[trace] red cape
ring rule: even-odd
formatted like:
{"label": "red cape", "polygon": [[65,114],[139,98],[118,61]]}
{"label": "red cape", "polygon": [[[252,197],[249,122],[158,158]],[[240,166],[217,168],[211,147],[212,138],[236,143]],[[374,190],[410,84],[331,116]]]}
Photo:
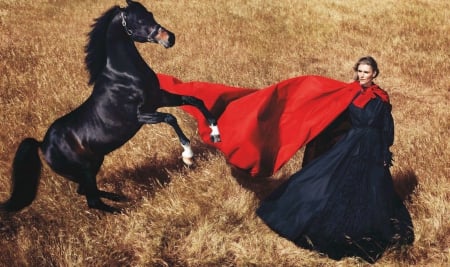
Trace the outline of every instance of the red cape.
{"label": "red cape", "polygon": [[209,136],[210,130],[208,123],[197,109],[189,106],[182,107],[197,120],[200,136],[204,142],[222,151],[229,163],[239,169],[246,171],[252,176],[270,176],[278,170],[304,145],[314,138],[345,110],[360,89],[359,82],[347,83],[319,76],[303,76],[289,79],[262,89],[241,88],[218,84],[202,82],[183,82],[171,76],[158,74],[161,88],[172,93],[194,96],[203,100],[206,106],[218,119],[218,125],[222,141],[218,143],[212,143]]}

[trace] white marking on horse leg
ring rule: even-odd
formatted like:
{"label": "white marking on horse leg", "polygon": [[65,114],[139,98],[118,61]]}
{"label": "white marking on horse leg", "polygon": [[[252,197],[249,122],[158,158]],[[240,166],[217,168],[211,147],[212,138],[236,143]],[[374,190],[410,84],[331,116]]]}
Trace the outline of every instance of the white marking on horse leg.
{"label": "white marking on horse leg", "polygon": [[210,137],[211,139],[214,143],[221,142],[221,139],[218,126],[216,125],[210,125],[211,130]]}
{"label": "white marking on horse leg", "polygon": [[192,157],[193,159],[193,152],[191,148],[190,144],[186,144],[188,145],[182,145],[182,146],[184,150],[182,153],[182,159],[185,164],[189,166],[193,164]]}
{"label": "white marking on horse leg", "polygon": [[220,135],[218,126],[216,125],[211,125],[209,126],[211,129],[211,134],[209,135],[214,136],[218,136]]}

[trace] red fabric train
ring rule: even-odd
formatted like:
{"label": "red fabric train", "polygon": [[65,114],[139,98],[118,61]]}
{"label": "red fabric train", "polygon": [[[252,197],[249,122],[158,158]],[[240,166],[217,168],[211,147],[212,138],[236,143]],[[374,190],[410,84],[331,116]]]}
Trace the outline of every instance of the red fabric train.
{"label": "red fabric train", "polygon": [[278,170],[304,145],[313,139],[344,111],[354,98],[361,88],[358,82],[347,83],[319,76],[302,76],[285,80],[262,89],[241,88],[218,84],[202,82],[183,82],[174,77],[163,74],[157,74],[162,88],[172,93],[195,96],[203,100],[208,109],[217,117],[222,143],[212,143],[209,139],[210,127],[198,110],[187,106],[182,108],[198,121],[199,134],[204,142],[222,151],[228,163],[248,173],[253,177],[262,176],[270,176]]}

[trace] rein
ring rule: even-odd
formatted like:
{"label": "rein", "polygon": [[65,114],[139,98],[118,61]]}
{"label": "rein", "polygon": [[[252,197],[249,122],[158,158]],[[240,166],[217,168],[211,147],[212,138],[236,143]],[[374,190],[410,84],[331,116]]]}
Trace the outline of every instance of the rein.
{"label": "rein", "polygon": [[[121,12],[120,16],[121,14],[122,25],[124,28],[126,32],[129,36],[132,36],[133,32],[132,30],[127,27],[127,24],[125,19],[126,17],[124,14],[124,12]],[[154,38],[162,27],[158,24],[156,24],[153,28],[153,29],[149,35],[147,39],[150,41],[150,40],[154,40]]]}

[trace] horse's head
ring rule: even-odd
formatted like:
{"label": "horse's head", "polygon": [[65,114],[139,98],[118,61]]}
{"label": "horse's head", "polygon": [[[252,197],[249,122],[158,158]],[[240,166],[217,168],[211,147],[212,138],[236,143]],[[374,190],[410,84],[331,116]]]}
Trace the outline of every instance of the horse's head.
{"label": "horse's head", "polygon": [[127,1],[128,6],[121,10],[121,14],[122,24],[126,31],[131,37],[134,41],[139,42],[149,42],[158,43],[162,45],[166,48],[172,47],[175,42],[175,35],[171,32],[167,30],[156,22],[154,18],[152,13],[147,10],[142,4],[129,0]]}

